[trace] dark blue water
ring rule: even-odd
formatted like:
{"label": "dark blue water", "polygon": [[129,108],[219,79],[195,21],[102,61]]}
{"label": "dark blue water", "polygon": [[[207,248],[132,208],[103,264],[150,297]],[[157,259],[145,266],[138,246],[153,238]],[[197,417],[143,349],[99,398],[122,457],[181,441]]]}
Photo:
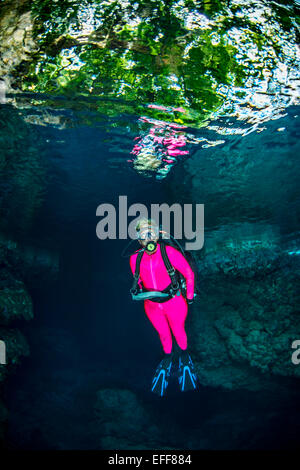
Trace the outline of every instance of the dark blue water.
{"label": "dark blue water", "polygon": [[[47,184],[43,203],[26,235],[16,235],[21,243],[54,252],[59,261],[58,279],[29,287],[34,303],[34,320],[20,326],[29,343],[31,353],[5,385],[5,402],[10,412],[7,442],[10,448],[33,449],[101,449],[101,427],[95,419],[94,407],[97,391],[103,388],[127,389],[136,393],[153,416],[153,423],[166,430],[161,446],[183,448],[294,448],[298,439],[300,409],[292,390],[279,396],[265,392],[231,391],[200,386],[199,391],[193,394],[179,394],[176,383],[171,384],[168,399],[160,401],[149,392],[152,373],[161,356],[161,347],[158,337],[145,316],[141,305],[132,303],[129,293],[131,278],[128,261],[120,256],[127,240],[99,240],[96,236],[96,207],[105,201],[118,206],[118,195],[128,195],[128,205],[137,202],[147,204],[165,202],[169,203],[186,201],[187,193],[178,186],[178,181],[184,181],[188,165],[199,165],[199,170],[212,179],[214,175],[222,181],[222,161],[216,162],[218,149],[198,150],[193,153],[191,159],[175,166],[168,178],[160,182],[142,177],[126,164],[126,157],[110,148],[110,135],[99,128],[78,127],[63,129],[37,126],[38,134],[45,147],[44,159],[47,170]],[[221,206],[224,194],[221,190],[215,201],[209,198],[209,188],[202,190],[200,186],[198,203],[208,203],[208,224],[214,228],[220,219],[224,222]],[[261,165],[261,153],[257,157],[257,162],[245,162],[249,145],[270,141],[272,128],[263,134],[244,136],[245,154],[241,156],[241,165]],[[239,185],[229,167],[223,181],[229,186]],[[282,171],[280,167],[282,148],[274,144],[273,152],[278,154],[278,174]],[[226,141],[229,155],[239,138],[233,137]],[[294,111],[281,126],[294,122]],[[296,226],[293,215],[289,232],[294,233]],[[227,213],[227,220],[237,216],[234,209],[231,215]],[[189,319],[187,327],[189,335],[193,335]],[[260,195],[262,206],[266,196]],[[129,148],[128,138],[123,146]],[[291,168],[288,174],[295,175]],[[211,213],[217,206],[219,211]],[[270,186],[268,197],[273,191]]]}

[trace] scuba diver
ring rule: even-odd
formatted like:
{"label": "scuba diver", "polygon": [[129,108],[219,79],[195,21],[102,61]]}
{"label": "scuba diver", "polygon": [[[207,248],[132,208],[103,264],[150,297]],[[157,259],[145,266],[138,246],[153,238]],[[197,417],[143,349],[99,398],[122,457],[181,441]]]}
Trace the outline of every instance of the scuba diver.
{"label": "scuba diver", "polygon": [[130,265],[134,278],[131,293],[133,300],[143,300],[145,313],[159,335],[165,355],[156,370],[152,383],[152,391],[160,396],[164,395],[170,378],[173,362],[172,334],[179,348],[178,373],[178,379],[181,391],[192,390],[196,388],[196,376],[192,360],[187,349],[187,336],[185,330],[185,322],[188,311],[188,304],[192,303],[194,296],[194,272],[186,258],[183,250],[177,241],[179,249],[167,243],[167,241],[159,238],[162,233],[153,220],[141,219],[136,226],[137,238],[142,248],[136,251],[130,258]]}

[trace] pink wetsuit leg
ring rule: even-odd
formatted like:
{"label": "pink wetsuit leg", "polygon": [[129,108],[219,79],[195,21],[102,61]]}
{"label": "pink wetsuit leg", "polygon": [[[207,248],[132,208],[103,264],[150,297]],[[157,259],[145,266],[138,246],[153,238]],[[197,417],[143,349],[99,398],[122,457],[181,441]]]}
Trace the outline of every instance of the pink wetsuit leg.
{"label": "pink wetsuit leg", "polygon": [[[187,348],[187,339],[185,331],[185,321],[187,314],[187,304],[185,300],[182,296],[177,296],[164,303],[157,303],[146,300],[144,304],[146,314],[159,335],[165,352],[169,354],[172,350],[172,332],[177,342],[179,347],[184,350]],[[139,286],[143,285],[149,290],[163,290],[170,284],[170,278],[165,267],[161,254],[160,246],[158,243],[158,249],[152,255],[144,254],[140,266],[140,277]],[[184,256],[175,248],[167,245],[166,249],[168,257],[173,267],[179,271],[184,277],[186,281],[187,298],[192,300],[194,293],[194,274],[190,266]],[[132,273],[135,274],[136,261],[138,254],[136,253],[130,257],[130,265]]]}
{"label": "pink wetsuit leg", "polygon": [[183,350],[187,350],[187,336],[185,330],[185,322],[187,315],[188,309],[187,304],[184,298],[181,296],[179,297],[175,297],[169,301],[165,303],[165,310],[167,318],[169,325],[179,347]]}
{"label": "pink wetsuit leg", "polygon": [[146,314],[152,324],[157,331],[159,335],[163,348],[163,349],[166,354],[170,354],[172,350],[172,336],[169,324],[165,313],[165,309],[161,306],[164,304],[155,304],[152,302],[146,301],[144,306]]}

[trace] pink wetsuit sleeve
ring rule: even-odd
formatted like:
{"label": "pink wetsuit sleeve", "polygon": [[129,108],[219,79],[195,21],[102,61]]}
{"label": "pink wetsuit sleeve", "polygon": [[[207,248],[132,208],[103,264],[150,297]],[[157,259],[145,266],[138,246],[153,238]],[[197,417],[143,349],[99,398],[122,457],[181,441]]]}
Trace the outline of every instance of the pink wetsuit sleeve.
{"label": "pink wetsuit sleeve", "polygon": [[167,254],[171,263],[175,269],[179,271],[184,277],[186,281],[186,290],[188,299],[193,299],[194,293],[194,273],[189,264],[185,258],[180,251],[170,246],[166,247]]}

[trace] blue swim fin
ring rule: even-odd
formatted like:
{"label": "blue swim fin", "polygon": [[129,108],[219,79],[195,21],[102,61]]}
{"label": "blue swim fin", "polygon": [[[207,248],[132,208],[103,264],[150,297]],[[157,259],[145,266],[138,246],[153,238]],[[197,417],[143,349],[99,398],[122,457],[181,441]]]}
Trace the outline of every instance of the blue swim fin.
{"label": "blue swim fin", "polygon": [[168,355],[161,361],[156,370],[152,382],[151,392],[158,394],[161,397],[165,395],[166,389],[167,388],[171,372],[172,364],[172,359],[171,355]]}
{"label": "blue swim fin", "polygon": [[197,386],[197,378],[192,360],[189,354],[185,351],[180,355],[179,360],[179,374],[178,378],[179,382],[180,390],[183,391],[195,390]]}

